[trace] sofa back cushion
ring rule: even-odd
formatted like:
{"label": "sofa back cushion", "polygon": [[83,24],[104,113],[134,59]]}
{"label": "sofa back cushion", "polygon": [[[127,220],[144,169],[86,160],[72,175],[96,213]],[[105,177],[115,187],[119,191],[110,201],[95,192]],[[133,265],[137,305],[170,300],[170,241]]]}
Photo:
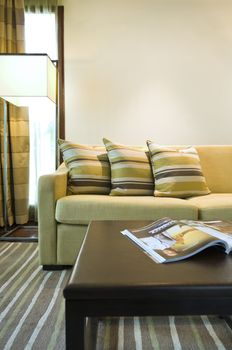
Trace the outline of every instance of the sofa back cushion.
{"label": "sofa back cushion", "polygon": [[202,146],[196,146],[200,159],[203,172],[206,179],[207,184],[212,193],[232,193],[232,145],[204,145]]}
{"label": "sofa back cushion", "polygon": [[68,141],[59,140],[60,149],[65,163],[69,170],[69,175],[68,188],[71,193],[76,194],[109,194],[110,190],[110,166],[108,158],[107,153],[104,147],[75,144]]}
{"label": "sofa back cushion", "polygon": [[109,140],[104,138],[103,141],[106,147],[111,167],[111,190],[110,195],[118,196],[139,195],[145,196],[148,195],[153,195],[154,188],[152,172],[149,157],[148,150],[144,148],[128,146],[123,145],[114,143]]}
{"label": "sofa back cushion", "polygon": [[190,147],[177,149],[173,147],[161,146],[149,141],[147,143],[149,148],[151,159],[152,167],[155,183],[155,188],[154,195],[160,197],[169,197],[186,198],[188,197],[205,195],[210,193],[209,189],[206,184],[205,178],[203,174],[197,150],[193,147]]}

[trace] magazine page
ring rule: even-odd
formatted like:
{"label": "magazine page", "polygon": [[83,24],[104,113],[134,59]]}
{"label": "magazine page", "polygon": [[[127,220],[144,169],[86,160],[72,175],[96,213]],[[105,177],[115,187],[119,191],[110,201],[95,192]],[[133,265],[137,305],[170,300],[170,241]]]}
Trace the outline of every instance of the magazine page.
{"label": "magazine page", "polygon": [[198,228],[189,226],[185,222],[177,221],[165,218],[138,229],[121,231],[142,248],[150,256],[157,262],[168,262],[180,260],[188,257],[210,246],[218,244],[225,246],[221,240],[214,236],[209,234]]}
{"label": "magazine page", "polygon": [[191,226],[203,231],[217,238],[226,242],[228,247],[227,248],[227,252],[229,252],[232,248],[232,222],[226,221],[192,221],[188,220],[184,221],[184,220],[180,222],[184,222]]}

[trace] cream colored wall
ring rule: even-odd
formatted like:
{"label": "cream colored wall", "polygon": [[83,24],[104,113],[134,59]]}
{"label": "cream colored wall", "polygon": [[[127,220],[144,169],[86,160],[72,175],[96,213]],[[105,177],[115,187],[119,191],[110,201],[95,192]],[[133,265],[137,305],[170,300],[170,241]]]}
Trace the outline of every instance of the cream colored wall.
{"label": "cream colored wall", "polygon": [[66,105],[66,139],[84,143],[100,143],[103,136],[110,138],[115,141],[130,144],[143,144],[147,138],[167,144],[232,144],[232,1],[217,0],[64,0],[65,22],[65,71]]}

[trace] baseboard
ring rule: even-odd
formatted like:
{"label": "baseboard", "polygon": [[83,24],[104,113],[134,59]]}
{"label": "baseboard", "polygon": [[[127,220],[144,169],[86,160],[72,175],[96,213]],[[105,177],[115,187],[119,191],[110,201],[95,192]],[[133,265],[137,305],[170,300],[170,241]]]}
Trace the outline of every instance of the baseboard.
{"label": "baseboard", "polygon": [[38,242],[38,238],[32,237],[19,237],[3,236],[5,237],[0,237],[0,241],[11,242]]}
{"label": "baseboard", "polygon": [[71,265],[43,265],[43,270],[48,271],[52,271],[61,270],[73,268],[72,267]]}

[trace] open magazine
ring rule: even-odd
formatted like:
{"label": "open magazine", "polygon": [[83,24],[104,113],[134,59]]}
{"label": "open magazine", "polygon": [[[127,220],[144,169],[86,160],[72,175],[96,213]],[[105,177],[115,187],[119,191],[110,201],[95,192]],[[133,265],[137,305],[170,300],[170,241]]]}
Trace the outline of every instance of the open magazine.
{"label": "open magazine", "polygon": [[173,220],[167,217],[156,221],[146,226],[136,229],[130,230],[126,229],[120,232],[129,238],[141,248],[148,255],[155,261],[159,263],[164,263],[178,261],[189,257],[211,246],[218,246],[222,247],[225,253],[229,254],[232,250],[232,222],[220,221],[207,221]]}

